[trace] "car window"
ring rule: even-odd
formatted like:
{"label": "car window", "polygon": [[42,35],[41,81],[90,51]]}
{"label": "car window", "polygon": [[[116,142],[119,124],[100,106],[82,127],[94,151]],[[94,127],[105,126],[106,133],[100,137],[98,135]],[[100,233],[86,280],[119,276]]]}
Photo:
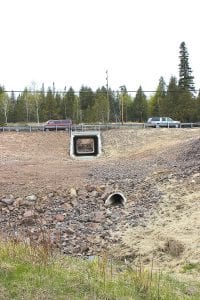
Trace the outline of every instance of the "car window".
{"label": "car window", "polygon": [[151,121],[160,121],[160,117],[153,117]]}

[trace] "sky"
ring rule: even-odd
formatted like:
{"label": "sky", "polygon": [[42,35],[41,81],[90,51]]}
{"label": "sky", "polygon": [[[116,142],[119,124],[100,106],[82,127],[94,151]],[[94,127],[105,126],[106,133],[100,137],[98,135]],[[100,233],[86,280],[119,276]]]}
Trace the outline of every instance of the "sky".
{"label": "sky", "polygon": [[106,70],[108,70],[108,85],[113,90],[117,90],[124,84],[129,91],[137,90],[141,86],[144,91],[151,91],[157,88],[159,78],[163,76],[167,84],[171,76],[179,76],[178,66],[179,62],[179,47],[182,41],[185,41],[189,56],[189,64],[193,71],[194,80],[196,89],[200,89],[200,56],[199,27],[199,0],[0,0],[1,15],[0,20],[1,35],[0,58],[0,85],[4,86],[6,90],[22,90],[26,87],[30,88],[34,86],[40,88],[43,82],[46,89],[54,83],[57,90],[62,90],[71,86],[76,92],[84,85],[90,87],[94,90],[102,86],[106,86]]}

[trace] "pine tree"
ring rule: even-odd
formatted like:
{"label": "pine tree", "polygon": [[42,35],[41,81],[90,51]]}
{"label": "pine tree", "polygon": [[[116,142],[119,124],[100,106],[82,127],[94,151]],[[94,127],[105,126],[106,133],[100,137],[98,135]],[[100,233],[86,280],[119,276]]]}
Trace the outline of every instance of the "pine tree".
{"label": "pine tree", "polygon": [[109,105],[110,109],[109,120],[111,122],[118,122],[120,118],[120,114],[119,107],[120,109],[119,102],[119,98],[118,94],[116,94],[109,88],[108,92],[109,100]]}
{"label": "pine tree", "polygon": [[195,105],[193,91],[195,90],[194,83],[194,78],[192,75],[192,71],[189,65],[189,55],[186,46],[185,42],[180,43],[179,59],[180,57],[179,72],[179,98],[178,103],[179,101],[178,113],[180,116],[179,120],[183,122],[192,122],[194,115]]}
{"label": "pine tree", "polygon": [[108,122],[109,117],[109,113],[110,109],[109,102],[107,95],[107,89],[104,87],[97,89],[95,95],[95,102],[91,110],[90,118],[89,121],[92,122],[100,122],[104,123]]}
{"label": "pine tree", "polygon": [[163,115],[170,117],[174,119],[178,119],[178,121],[180,117],[179,116],[180,105],[179,100],[180,100],[179,95],[179,89],[177,79],[175,76],[171,76],[167,89],[167,91],[165,101],[163,101],[163,107],[162,105]]}
{"label": "pine tree", "polygon": [[15,122],[15,108],[16,102],[15,95],[14,91],[11,91],[10,100],[10,104],[11,108],[9,114],[9,122]]}
{"label": "pine tree", "polygon": [[180,44],[179,59],[180,57],[179,72],[179,88],[183,90],[195,91],[194,82],[194,78],[192,75],[192,70],[189,65],[189,55],[186,46],[185,42],[183,42]]}
{"label": "pine tree", "polygon": [[51,88],[52,87],[48,87],[46,98],[46,105],[47,119],[56,119],[58,118],[58,114],[57,110],[58,110],[56,103],[54,92],[55,92],[54,87],[53,88],[53,92]]}
{"label": "pine tree", "polygon": [[199,92],[195,102],[195,121],[200,122],[200,89]]}
{"label": "pine tree", "polygon": [[90,113],[91,115],[91,110],[93,106],[95,101],[94,94],[94,93],[91,88],[90,88],[86,86],[82,86],[79,92],[80,107],[81,111],[80,110],[81,116],[81,120],[84,122],[88,122],[91,118]]}
{"label": "pine tree", "polygon": [[16,122],[26,122],[27,117],[26,112],[26,108],[24,98],[22,94],[19,94],[16,101],[15,110],[15,117]]}
{"label": "pine tree", "polygon": [[45,90],[44,83],[43,83],[39,93],[40,109],[40,121],[43,122],[47,121],[48,118],[46,110],[46,101]]}
{"label": "pine tree", "polygon": [[65,117],[72,119],[74,122],[77,118],[77,105],[76,101],[77,101],[75,94],[75,93],[72,87],[71,86],[67,92],[67,116]]}
{"label": "pine tree", "polygon": [[143,91],[141,85],[137,91],[136,95],[134,99],[133,106],[133,117],[134,121],[143,122],[147,120],[147,114],[148,108],[147,103],[146,96]]}
{"label": "pine tree", "polygon": [[163,104],[165,100],[166,96],[166,84],[163,77],[161,76],[159,80],[159,83],[157,88],[156,91],[155,95],[152,96],[149,104],[150,108],[150,112],[151,116],[158,116],[162,115],[163,111]]}

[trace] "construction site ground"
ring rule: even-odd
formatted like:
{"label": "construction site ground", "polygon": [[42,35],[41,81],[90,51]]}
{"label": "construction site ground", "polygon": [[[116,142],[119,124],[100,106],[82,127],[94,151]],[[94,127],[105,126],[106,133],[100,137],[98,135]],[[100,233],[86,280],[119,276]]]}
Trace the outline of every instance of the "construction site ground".
{"label": "construction site ground", "polygon": [[[127,199],[126,206],[115,211],[114,208],[102,208],[102,215],[97,217],[95,222],[102,217],[112,214],[107,225],[110,237],[103,246],[112,256],[133,262],[140,260],[144,264],[154,264],[156,268],[163,268],[182,273],[184,266],[188,264],[198,266],[191,275],[199,276],[200,264],[200,134],[200,128],[186,129],[176,128],[166,129],[143,129],[109,130],[101,133],[102,141],[102,155],[98,158],[89,160],[79,159],[72,159],[69,154],[70,137],[68,133],[62,132],[34,132],[30,133],[12,132],[0,133],[0,199],[12,198],[17,199],[31,195],[35,195],[39,198],[52,194],[63,194],[68,192],[86,190],[88,186],[95,187],[95,191],[102,191],[101,197],[96,199],[103,199],[103,191],[121,191]],[[2,204],[2,215],[6,209]],[[99,239],[96,232],[94,239]],[[86,200],[91,196],[87,193]],[[89,252],[95,255],[95,250]]]}

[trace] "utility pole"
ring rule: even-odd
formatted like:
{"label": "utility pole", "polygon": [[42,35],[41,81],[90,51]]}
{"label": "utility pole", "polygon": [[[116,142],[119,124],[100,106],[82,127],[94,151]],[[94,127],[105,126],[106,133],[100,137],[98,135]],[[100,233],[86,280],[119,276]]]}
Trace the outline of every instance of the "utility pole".
{"label": "utility pole", "polygon": [[109,117],[110,113],[109,108],[109,98],[108,83],[108,70],[106,70],[106,83],[107,97],[108,108],[107,115],[107,120],[109,123]]}
{"label": "utility pole", "polygon": [[126,89],[124,85],[119,87],[121,91],[121,122],[123,126],[124,120],[124,110],[123,112],[124,108],[124,102],[123,104],[124,100],[123,98],[124,96],[124,92]]}

